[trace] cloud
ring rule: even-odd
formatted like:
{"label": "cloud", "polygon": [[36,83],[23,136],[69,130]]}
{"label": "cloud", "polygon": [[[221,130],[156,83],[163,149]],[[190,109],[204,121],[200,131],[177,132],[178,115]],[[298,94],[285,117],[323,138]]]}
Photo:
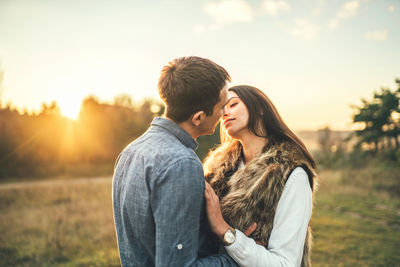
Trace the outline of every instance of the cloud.
{"label": "cloud", "polygon": [[289,4],[286,1],[282,0],[264,0],[262,4],[262,8],[265,13],[269,15],[274,16],[281,12],[286,12],[291,10],[291,8]]}
{"label": "cloud", "polygon": [[337,28],[338,24],[339,24],[339,20],[335,18],[331,20],[328,25],[329,27],[329,28],[333,29]]}
{"label": "cloud", "polygon": [[205,31],[205,26],[201,24],[198,24],[193,27],[193,31],[197,33],[201,33]]}
{"label": "cloud", "polygon": [[388,8],[388,10],[391,14],[392,13],[395,11],[395,6],[394,5],[390,5]]}
{"label": "cloud", "polygon": [[215,25],[213,26],[214,28],[219,27],[223,25],[235,23],[240,22],[248,22],[252,21],[254,17],[254,13],[252,8],[246,1],[242,0],[223,0],[216,3],[208,3],[203,7],[206,13],[213,18]]}
{"label": "cloud", "polygon": [[326,2],[326,0],[321,0],[317,1],[317,6],[312,9],[312,15],[314,16],[318,16],[322,15],[323,11],[324,13]]}
{"label": "cloud", "polygon": [[355,16],[358,12],[360,6],[359,1],[349,1],[344,4],[341,7],[338,11],[335,16],[329,23],[329,27],[332,29],[336,28],[342,20],[350,18]]}
{"label": "cloud", "polygon": [[315,37],[319,30],[319,26],[308,21],[309,20],[303,19],[297,19],[296,21],[295,19],[295,24],[291,31],[292,34],[296,36],[298,36],[304,39],[309,40],[313,39]]}
{"label": "cloud", "polygon": [[365,34],[365,38],[368,40],[383,41],[387,39],[388,31],[387,29],[383,29],[385,30],[375,31],[370,31]]}
{"label": "cloud", "polygon": [[339,11],[337,15],[338,18],[342,19],[352,17],[356,15],[358,11],[360,5],[358,1],[350,1],[346,3],[345,3]]}

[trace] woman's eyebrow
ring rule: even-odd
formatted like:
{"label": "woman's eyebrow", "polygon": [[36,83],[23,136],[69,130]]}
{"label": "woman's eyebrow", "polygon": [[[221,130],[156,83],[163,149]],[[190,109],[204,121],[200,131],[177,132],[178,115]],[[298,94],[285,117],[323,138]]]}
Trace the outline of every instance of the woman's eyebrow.
{"label": "woman's eyebrow", "polygon": [[224,105],[224,106],[228,104],[232,99],[238,98],[240,97],[235,96],[230,98],[229,98],[225,104]]}

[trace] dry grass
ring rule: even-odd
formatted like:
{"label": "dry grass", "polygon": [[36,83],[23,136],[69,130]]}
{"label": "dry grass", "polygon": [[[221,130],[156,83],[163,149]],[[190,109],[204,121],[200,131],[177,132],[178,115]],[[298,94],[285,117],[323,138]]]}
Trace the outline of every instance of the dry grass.
{"label": "dry grass", "polygon": [[90,182],[74,184],[69,183],[61,184],[44,184],[23,188],[1,190],[0,203],[1,216],[0,223],[0,262],[10,266],[55,266],[59,265],[66,266],[119,266],[119,261],[113,222],[111,196],[111,179],[100,182]]}
{"label": "dry grass", "polygon": [[[119,266],[119,261],[112,215],[111,190],[111,179],[89,179],[62,183],[43,182],[32,186],[24,186],[17,188],[13,186],[0,186],[0,266]],[[398,251],[400,244],[400,199],[384,191],[373,190],[371,186],[342,182],[349,177],[339,172],[325,171],[321,173],[322,181],[317,197],[312,223],[315,239],[313,251],[313,266],[400,266],[400,257]]]}

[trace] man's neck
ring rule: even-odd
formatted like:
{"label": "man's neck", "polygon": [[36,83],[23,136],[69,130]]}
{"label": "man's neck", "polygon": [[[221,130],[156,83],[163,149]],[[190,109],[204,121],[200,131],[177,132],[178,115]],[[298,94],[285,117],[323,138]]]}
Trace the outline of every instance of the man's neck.
{"label": "man's neck", "polygon": [[195,140],[199,137],[199,136],[193,128],[194,127],[191,127],[190,123],[186,121],[182,122],[177,122],[170,118],[165,115],[162,116],[162,117],[171,121],[175,123],[181,127],[183,129]]}

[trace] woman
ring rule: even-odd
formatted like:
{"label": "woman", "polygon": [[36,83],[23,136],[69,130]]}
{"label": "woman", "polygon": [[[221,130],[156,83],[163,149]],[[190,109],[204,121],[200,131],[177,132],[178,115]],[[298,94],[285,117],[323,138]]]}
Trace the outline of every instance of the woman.
{"label": "woman", "polygon": [[229,99],[224,108],[221,131],[221,145],[209,154],[204,165],[206,180],[206,189],[207,213],[212,231],[224,242],[226,251],[240,266],[310,266],[311,236],[309,221],[311,217],[313,192],[317,185],[317,176],[315,172],[315,162],[303,143],[286,125],[267,96],[257,88],[249,86],[236,86],[229,89]]}

